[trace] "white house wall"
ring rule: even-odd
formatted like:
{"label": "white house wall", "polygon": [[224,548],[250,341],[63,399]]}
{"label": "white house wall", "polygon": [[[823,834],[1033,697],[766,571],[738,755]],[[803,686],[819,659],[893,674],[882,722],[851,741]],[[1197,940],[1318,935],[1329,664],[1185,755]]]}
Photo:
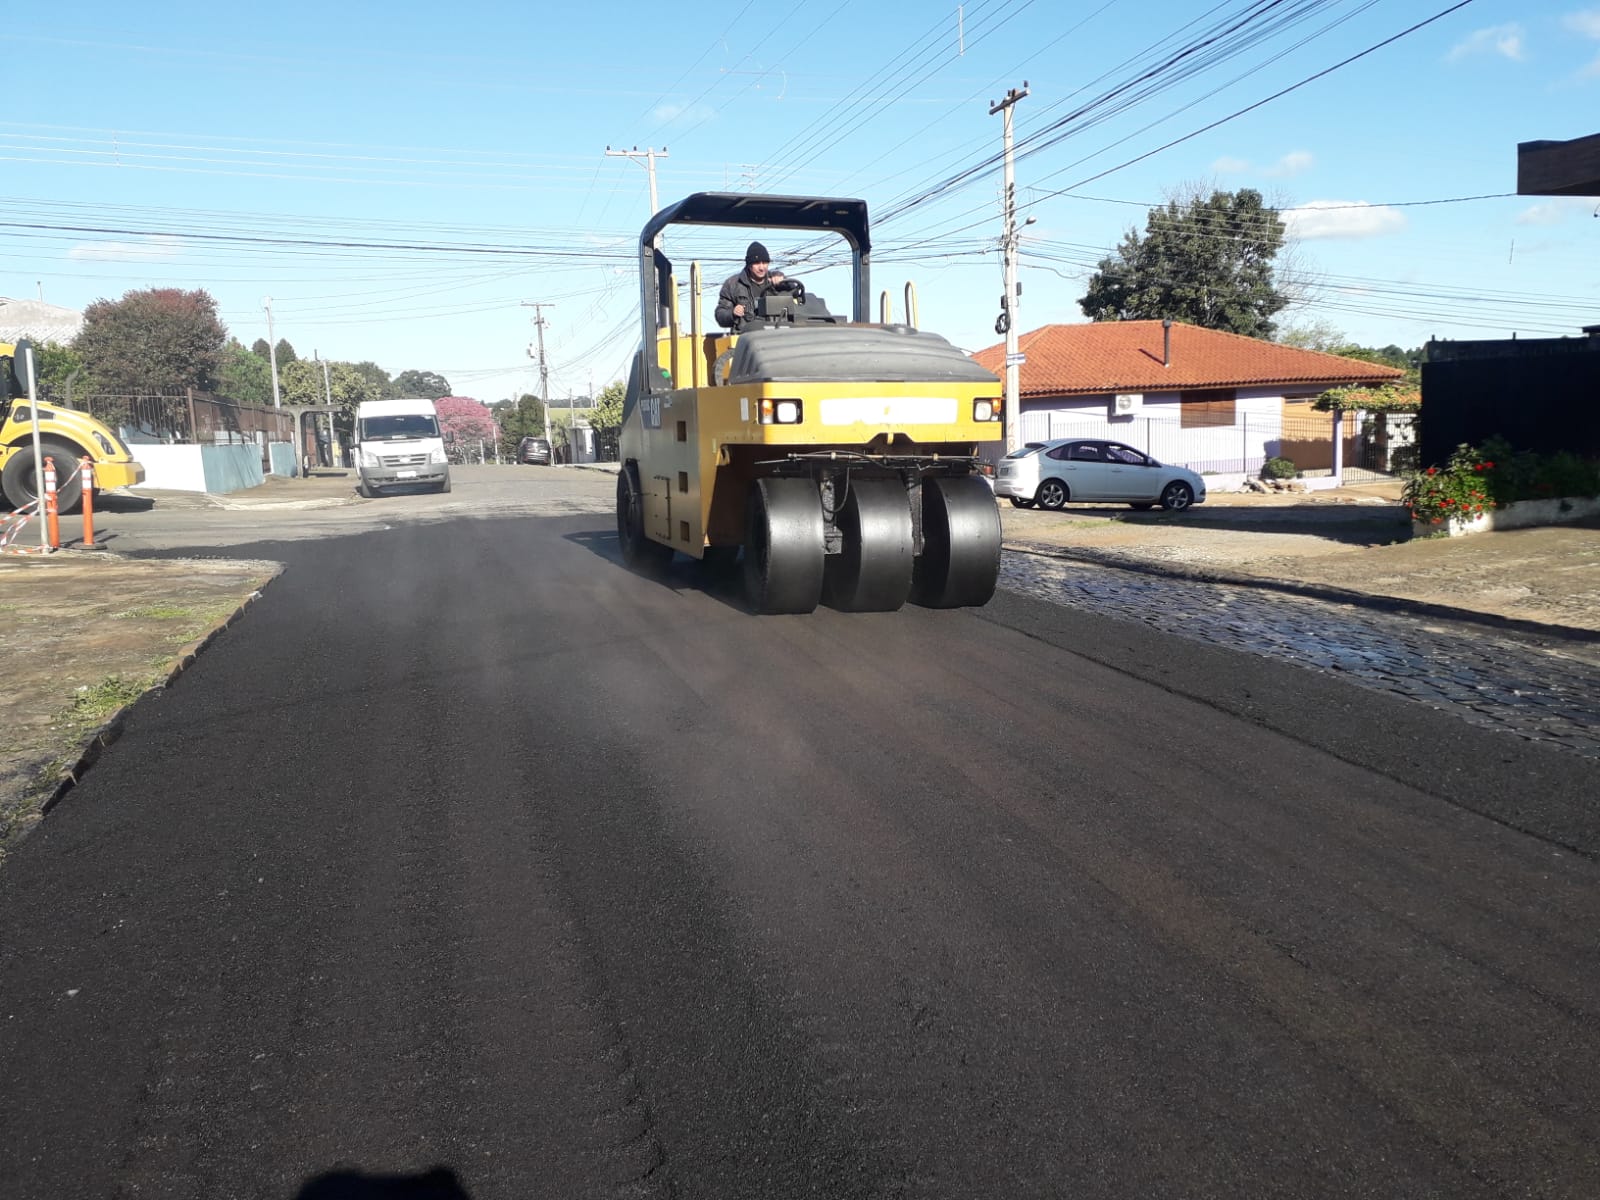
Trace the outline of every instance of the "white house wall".
{"label": "white house wall", "polygon": [[1279,451],[1283,436],[1282,410],[1283,388],[1238,389],[1233,424],[1206,428],[1182,428],[1179,392],[1146,393],[1133,414],[1112,416],[1113,394],[1025,400],[1019,422],[1022,441],[1043,441],[1076,436],[1108,439],[1127,443],[1165,462],[1186,465],[1198,471],[1220,473],[1253,472]]}

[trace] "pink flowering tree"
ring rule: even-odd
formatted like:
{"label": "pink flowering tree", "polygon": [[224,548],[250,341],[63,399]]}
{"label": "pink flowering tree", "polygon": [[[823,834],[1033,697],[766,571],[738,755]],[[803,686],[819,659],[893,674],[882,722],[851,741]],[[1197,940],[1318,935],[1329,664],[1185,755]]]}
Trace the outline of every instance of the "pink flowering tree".
{"label": "pink flowering tree", "polygon": [[436,400],[435,405],[443,437],[447,445],[476,444],[480,439],[491,447],[499,437],[499,429],[488,407],[475,399],[456,396],[447,396]]}

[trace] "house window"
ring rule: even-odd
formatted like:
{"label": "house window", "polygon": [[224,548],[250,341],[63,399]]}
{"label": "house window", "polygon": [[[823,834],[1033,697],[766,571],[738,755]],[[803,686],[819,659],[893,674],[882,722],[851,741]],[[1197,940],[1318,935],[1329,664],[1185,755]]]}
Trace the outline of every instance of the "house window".
{"label": "house window", "polygon": [[1181,428],[1203,428],[1234,425],[1236,421],[1236,391],[1232,389],[1213,389],[1209,390],[1184,391],[1180,393]]}

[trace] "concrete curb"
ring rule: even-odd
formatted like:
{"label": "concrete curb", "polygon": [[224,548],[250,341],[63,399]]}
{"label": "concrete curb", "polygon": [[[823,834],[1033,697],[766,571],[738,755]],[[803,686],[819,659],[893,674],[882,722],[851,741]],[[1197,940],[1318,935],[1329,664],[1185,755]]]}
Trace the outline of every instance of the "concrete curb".
{"label": "concrete curb", "polygon": [[47,813],[73,789],[106,749],[120,738],[124,730],[129,713],[152,692],[170,687],[177,678],[194,663],[199,654],[222,632],[241,618],[247,608],[262,597],[264,590],[283,572],[283,564],[277,564],[278,569],[230,613],[216,621],[197,638],[180,648],[162,680],[148,688],[133,701],[120,707],[91,733],[71,765],[64,768],[49,794],[38,806],[41,817]]}

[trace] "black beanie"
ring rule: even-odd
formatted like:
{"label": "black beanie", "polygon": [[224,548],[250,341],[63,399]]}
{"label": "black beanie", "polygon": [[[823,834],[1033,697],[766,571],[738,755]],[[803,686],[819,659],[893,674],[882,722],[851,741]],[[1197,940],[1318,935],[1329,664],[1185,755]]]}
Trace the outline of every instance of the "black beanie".
{"label": "black beanie", "polygon": [[770,263],[770,257],[766,248],[759,241],[753,241],[748,247],[745,258],[746,266],[759,262],[765,262]]}

